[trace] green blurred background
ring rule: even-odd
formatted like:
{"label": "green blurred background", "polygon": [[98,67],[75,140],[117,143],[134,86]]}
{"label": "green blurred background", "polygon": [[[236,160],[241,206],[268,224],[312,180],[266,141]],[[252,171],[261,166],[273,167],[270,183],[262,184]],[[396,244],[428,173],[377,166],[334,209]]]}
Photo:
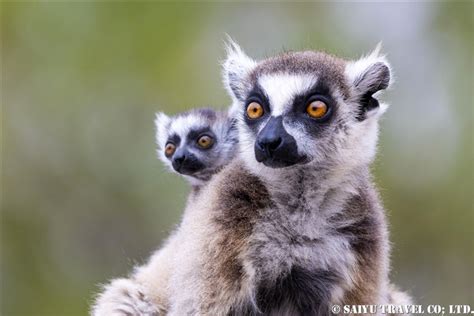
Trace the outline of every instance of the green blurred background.
{"label": "green blurred background", "polygon": [[1,3],[2,148],[1,271],[1,315],[85,315],[99,283],[129,272],[134,264],[143,262],[179,220],[188,190],[184,180],[167,172],[155,156],[153,117],[156,110],[175,113],[197,106],[209,105],[224,108],[230,101],[221,83],[219,62],[224,58],[223,41],[227,32],[253,57],[262,58],[286,49],[321,49],[349,58],[356,58],[382,42],[395,71],[396,85],[385,97],[392,105],[383,121],[379,157],[373,168],[389,215],[393,245],[393,264],[392,279],[422,304],[474,304],[473,115],[473,3],[318,3],[314,4],[232,3],[20,3],[5,3]]}

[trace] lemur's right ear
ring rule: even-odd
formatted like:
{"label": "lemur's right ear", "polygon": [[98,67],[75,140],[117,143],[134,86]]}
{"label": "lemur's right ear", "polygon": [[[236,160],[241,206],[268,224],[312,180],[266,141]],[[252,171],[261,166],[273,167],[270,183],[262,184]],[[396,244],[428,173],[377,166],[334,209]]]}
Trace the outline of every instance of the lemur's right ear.
{"label": "lemur's right ear", "polygon": [[165,147],[168,135],[167,131],[169,127],[170,121],[171,123],[171,118],[164,113],[162,112],[158,112],[155,116],[155,126],[156,130],[155,137],[156,142],[159,147],[163,148]]}
{"label": "lemur's right ear", "polygon": [[227,57],[223,64],[223,79],[226,88],[234,101],[243,101],[245,90],[245,78],[255,66],[256,62],[246,55],[239,46],[228,36],[226,44]]}
{"label": "lemur's right ear", "polygon": [[381,113],[385,110],[380,108],[378,100],[372,96],[378,91],[387,89],[391,83],[391,68],[384,55],[380,55],[381,45],[379,44],[373,52],[367,56],[355,61],[349,62],[346,66],[345,72],[350,84],[352,85],[356,95],[357,101],[360,106],[358,118],[359,120],[363,120],[369,112],[376,109]]}

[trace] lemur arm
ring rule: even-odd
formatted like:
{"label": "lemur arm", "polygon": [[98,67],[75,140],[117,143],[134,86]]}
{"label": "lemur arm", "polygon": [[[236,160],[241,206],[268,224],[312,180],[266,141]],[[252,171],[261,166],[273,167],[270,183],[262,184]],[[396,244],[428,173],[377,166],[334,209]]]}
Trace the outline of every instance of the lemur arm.
{"label": "lemur arm", "polygon": [[109,284],[105,285],[103,291],[97,298],[90,314],[96,316],[125,315],[152,316],[165,315],[169,304],[168,284],[173,266],[172,260],[174,249],[178,245],[179,241],[177,234],[173,234],[168,240],[163,247],[154,253],[147,264],[136,268],[133,274],[128,278],[120,278],[112,280]]}

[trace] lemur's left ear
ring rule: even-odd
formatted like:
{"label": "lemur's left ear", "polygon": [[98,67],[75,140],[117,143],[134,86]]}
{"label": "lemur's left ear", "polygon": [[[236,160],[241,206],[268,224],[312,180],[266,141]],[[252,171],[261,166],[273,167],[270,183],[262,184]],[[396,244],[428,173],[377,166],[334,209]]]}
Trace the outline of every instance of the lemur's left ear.
{"label": "lemur's left ear", "polygon": [[239,46],[228,36],[226,43],[226,47],[227,55],[226,59],[223,63],[223,79],[226,88],[234,101],[243,101],[245,90],[245,78],[255,66],[256,62],[245,54]]}
{"label": "lemur's left ear", "polygon": [[155,116],[155,126],[156,130],[155,137],[156,142],[159,147],[164,148],[166,144],[167,136],[167,130],[171,121],[171,118],[164,113],[162,112],[158,112]]}
{"label": "lemur's left ear", "polygon": [[380,54],[381,45],[379,44],[371,54],[358,60],[347,63],[345,70],[346,75],[355,92],[357,100],[361,107],[357,119],[362,120],[366,118],[368,112],[380,108],[378,100],[373,97],[376,92],[387,89],[391,83],[391,69],[389,64],[384,56]]}

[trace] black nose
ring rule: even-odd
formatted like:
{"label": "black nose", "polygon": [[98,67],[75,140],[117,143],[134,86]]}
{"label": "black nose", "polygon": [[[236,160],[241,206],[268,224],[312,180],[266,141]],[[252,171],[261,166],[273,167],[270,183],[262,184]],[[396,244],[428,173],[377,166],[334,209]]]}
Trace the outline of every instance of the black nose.
{"label": "black nose", "polygon": [[277,168],[286,167],[301,162],[305,157],[299,154],[297,145],[295,140],[291,135],[287,133],[283,124],[283,119],[280,115],[279,117],[271,117],[264,127],[257,136],[254,149],[255,149],[255,157],[258,162],[261,162],[268,167]]}
{"label": "black nose", "polygon": [[280,136],[276,135],[266,135],[266,137],[263,137],[258,140],[257,141],[257,146],[263,151],[270,157],[272,157],[275,151],[279,148],[282,143],[282,139]]}
{"label": "black nose", "polygon": [[177,171],[179,171],[186,160],[187,157],[185,153],[178,153],[173,157],[172,164],[173,168]]}
{"label": "black nose", "polygon": [[194,175],[199,172],[205,169],[206,165],[202,162],[191,152],[184,149],[178,149],[173,156],[172,161],[172,165],[174,170],[179,173],[187,175]]}

